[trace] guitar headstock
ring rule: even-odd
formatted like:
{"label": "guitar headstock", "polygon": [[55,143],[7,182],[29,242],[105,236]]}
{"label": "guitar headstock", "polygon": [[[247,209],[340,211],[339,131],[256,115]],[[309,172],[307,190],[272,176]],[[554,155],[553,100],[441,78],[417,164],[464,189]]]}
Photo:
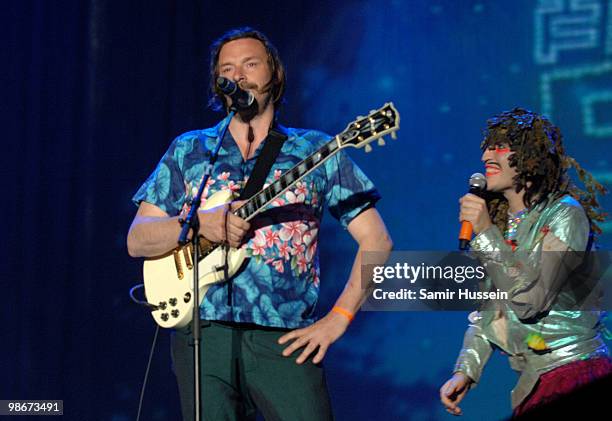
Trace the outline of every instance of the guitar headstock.
{"label": "guitar headstock", "polygon": [[351,147],[360,148],[365,147],[365,152],[370,152],[373,148],[368,144],[377,139],[379,147],[385,144],[383,136],[390,133],[392,138],[396,139],[396,131],[399,130],[399,123],[400,117],[398,111],[390,101],[378,110],[373,110],[365,117],[359,116],[356,120],[349,124],[345,130],[336,136],[339,141],[340,147]]}

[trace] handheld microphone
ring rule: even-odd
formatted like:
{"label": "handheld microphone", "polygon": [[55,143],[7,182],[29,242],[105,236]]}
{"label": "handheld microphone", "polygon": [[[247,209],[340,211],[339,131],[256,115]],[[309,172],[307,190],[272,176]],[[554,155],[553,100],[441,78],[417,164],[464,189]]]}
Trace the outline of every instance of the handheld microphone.
{"label": "handheld microphone", "polygon": [[224,77],[220,76],[216,80],[216,86],[226,95],[232,99],[232,108],[238,111],[257,109],[257,102],[253,94],[249,91],[244,90],[236,83]]}
{"label": "handheld microphone", "polygon": [[[483,194],[486,188],[486,179],[484,175],[480,173],[473,173],[469,180],[469,193],[482,197]],[[468,221],[462,221],[460,230],[459,235],[459,250],[467,250],[469,249],[473,231],[473,225]]]}

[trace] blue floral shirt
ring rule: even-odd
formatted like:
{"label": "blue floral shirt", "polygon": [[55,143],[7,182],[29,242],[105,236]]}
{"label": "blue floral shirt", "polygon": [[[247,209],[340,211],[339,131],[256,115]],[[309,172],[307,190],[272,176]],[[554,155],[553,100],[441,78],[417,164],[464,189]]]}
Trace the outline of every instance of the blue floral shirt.
{"label": "blue floral shirt", "polygon": [[[380,197],[373,184],[344,152],[340,151],[279,196],[264,211],[250,221],[253,231],[243,246],[249,257],[248,264],[232,278],[232,300],[229,306],[227,283],[211,285],[200,306],[201,319],[241,322],[273,327],[294,328],[307,326],[314,321],[313,315],[319,292],[318,234],[325,205],[344,228],[361,212],[374,204]],[[174,140],[154,171],[136,193],[133,200],[137,205],[144,201],[157,206],[172,216],[186,213],[191,199],[197,192],[209,155],[215,148],[224,120],[215,127],[184,133]],[[228,129],[221,146],[218,158],[204,192],[202,206],[206,204],[206,198],[221,190],[231,190],[238,193],[247,181],[262,148],[263,141],[252,159],[245,161]],[[288,136],[266,180],[265,188],[283,173],[316,151],[332,138],[319,131],[279,127]]]}

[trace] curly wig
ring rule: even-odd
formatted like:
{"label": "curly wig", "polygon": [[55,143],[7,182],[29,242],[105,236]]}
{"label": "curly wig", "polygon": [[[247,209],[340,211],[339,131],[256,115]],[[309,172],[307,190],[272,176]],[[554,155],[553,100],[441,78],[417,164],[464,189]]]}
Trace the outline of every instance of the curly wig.
{"label": "curly wig", "polygon": [[[509,159],[509,165],[518,171],[514,179],[516,192],[525,189],[524,204],[528,210],[550,199],[555,199],[565,194],[569,194],[581,203],[590,221],[593,233],[600,234],[601,230],[597,223],[604,221],[606,214],[602,212],[596,196],[607,192],[605,188],[598,182],[571,157],[566,154],[562,141],[561,131],[546,118],[528,110],[519,107],[504,112],[488,120],[481,146],[482,150],[500,145],[507,145],[514,153]],[[489,211],[492,220],[503,232],[506,228],[508,208],[508,202],[502,195],[493,193],[487,199]],[[568,175],[568,170],[573,167],[585,189],[579,188]]]}

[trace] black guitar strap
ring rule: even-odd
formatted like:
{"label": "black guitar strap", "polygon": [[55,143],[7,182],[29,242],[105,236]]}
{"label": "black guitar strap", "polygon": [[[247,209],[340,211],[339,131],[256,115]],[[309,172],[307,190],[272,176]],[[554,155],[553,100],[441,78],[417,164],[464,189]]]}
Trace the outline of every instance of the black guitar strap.
{"label": "black guitar strap", "polygon": [[284,133],[280,127],[276,126],[269,130],[268,135],[264,141],[264,146],[255,164],[252,172],[247,182],[242,191],[238,200],[246,200],[250,198],[259,191],[261,190],[269,173],[272,166],[276,160],[285,140],[289,137]]}

